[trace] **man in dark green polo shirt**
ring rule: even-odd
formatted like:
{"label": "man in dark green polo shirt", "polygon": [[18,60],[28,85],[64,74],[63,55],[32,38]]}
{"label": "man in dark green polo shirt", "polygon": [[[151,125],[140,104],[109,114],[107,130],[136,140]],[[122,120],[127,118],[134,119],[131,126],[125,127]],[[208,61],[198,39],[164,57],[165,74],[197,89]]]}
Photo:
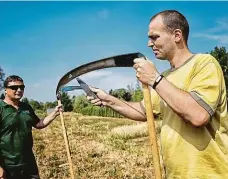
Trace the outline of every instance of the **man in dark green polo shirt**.
{"label": "man in dark green polo shirt", "polygon": [[4,100],[0,100],[0,179],[39,179],[39,174],[38,169],[32,149],[33,145],[32,131],[32,127],[39,129],[41,129],[47,126],[59,115],[59,111],[62,111],[62,107],[60,105],[56,107],[54,111],[50,115],[43,119],[39,119],[29,104],[20,101],[23,95],[25,86],[22,79],[18,76],[14,75],[6,78],[4,82],[5,94]]}

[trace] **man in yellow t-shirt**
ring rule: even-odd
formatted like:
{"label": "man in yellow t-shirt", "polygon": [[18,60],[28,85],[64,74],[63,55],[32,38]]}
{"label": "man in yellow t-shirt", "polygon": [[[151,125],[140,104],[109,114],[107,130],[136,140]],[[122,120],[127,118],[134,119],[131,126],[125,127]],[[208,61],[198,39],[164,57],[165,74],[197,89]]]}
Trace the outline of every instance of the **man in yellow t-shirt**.
{"label": "man in yellow t-shirt", "polygon": [[[141,58],[135,59],[136,76],[142,83],[147,84],[152,87],[151,92],[153,107],[155,113],[161,113],[163,121],[161,132],[161,151],[168,179],[228,179],[228,122],[227,105],[226,90],[223,73],[219,64],[210,54],[194,54],[189,51],[187,44],[189,32],[189,26],[185,17],[177,11],[173,10],[166,10],[157,14],[151,18],[149,25],[148,38],[149,36],[148,46],[152,48],[153,52],[158,59],[163,60],[168,60],[172,68],[160,74],[159,74],[152,62]],[[98,105],[102,104],[109,107],[125,116],[134,120],[146,121],[144,105],[144,102],[123,102],[99,89],[90,88],[97,93],[98,99],[94,99],[91,97],[87,97],[93,104]]]}

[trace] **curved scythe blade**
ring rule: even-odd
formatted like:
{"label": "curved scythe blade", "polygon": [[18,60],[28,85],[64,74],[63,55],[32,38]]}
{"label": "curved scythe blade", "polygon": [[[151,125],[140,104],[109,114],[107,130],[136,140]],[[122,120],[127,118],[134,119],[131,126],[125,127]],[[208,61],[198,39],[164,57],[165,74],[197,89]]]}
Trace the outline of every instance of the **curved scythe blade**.
{"label": "curved scythe blade", "polygon": [[56,94],[58,94],[63,86],[72,80],[81,75],[92,71],[105,68],[116,67],[132,67],[134,63],[135,62],[133,62],[135,58],[144,57],[144,55],[138,52],[139,53],[132,53],[115,56],[106,58],[86,64],[79,66],[65,74],[60,80],[57,86],[56,90]]}

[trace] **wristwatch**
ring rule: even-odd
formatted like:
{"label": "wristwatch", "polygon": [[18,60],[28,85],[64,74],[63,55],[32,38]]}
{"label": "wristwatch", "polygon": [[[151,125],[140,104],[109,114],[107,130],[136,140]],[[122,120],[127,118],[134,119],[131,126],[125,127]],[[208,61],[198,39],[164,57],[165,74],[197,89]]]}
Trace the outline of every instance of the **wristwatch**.
{"label": "wristwatch", "polygon": [[159,75],[156,79],[153,85],[152,86],[153,89],[157,88],[156,87],[160,82],[164,76],[163,75]]}

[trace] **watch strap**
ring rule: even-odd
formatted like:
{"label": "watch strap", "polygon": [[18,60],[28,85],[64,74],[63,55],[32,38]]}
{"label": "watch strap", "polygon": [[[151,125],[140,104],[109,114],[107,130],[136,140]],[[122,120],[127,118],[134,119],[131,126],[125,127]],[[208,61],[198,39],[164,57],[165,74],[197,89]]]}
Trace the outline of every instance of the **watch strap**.
{"label": "watch strap", "polygon": [[153,89],[157,88],[156,87],[160,82],[163,78],[164,76],[163,75],[159,75],[156,79],[153,85],[152,86]]}

